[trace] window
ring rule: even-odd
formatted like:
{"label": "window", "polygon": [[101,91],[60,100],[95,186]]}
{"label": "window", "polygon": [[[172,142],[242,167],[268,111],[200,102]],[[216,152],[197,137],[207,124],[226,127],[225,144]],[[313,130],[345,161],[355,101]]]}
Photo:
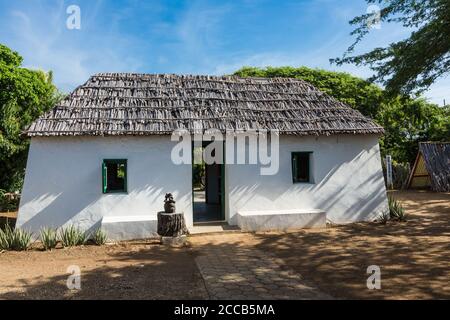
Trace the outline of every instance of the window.
{"label": "window", "polygon": [[127,159],[104,159],[102,165],[103,191],[103,193],[127,192]]}
{"label": "window", "polygon": [[293,182],[296,183],[303,182],[307,183],[312,182],[310,171],[310,162],[312,152],[293,152],[291,156],[292,166],[292,170]]}

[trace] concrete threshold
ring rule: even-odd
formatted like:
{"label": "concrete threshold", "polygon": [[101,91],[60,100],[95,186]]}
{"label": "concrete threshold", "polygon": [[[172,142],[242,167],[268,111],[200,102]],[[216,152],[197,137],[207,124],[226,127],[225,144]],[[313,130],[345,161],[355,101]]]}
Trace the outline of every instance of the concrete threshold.
{"label": "concrete threshold", "polygon": [[225,222],[206,222],[204,223],[195,223],[193,227],[189,228],[189,231],[191,235],[211,234],[212,233],[224,233],[241,232],[241,229],[237,226],[231,226],[229,225]]}

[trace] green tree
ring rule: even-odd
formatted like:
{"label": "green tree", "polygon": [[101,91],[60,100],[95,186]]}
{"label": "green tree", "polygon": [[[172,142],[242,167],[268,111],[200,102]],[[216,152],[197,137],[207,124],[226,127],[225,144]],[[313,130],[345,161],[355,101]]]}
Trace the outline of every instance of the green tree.
{"label": "green tree", "polygon": [[0,189],[14,191],[20,189],[23,178],[27,157],[29,142],[26,138],[20,135],[27,126],[44,112],[48,110],[60,99],[61,95],[52,83],[52,74],[41,71],[31,70],[21,67],[22,58],[18,53],[11,50],[4,45],[0,44]]}
{"label": "green tree", "polygon": [[399,94],[419,93],[425,90],[437,79],[450,71],[450,0],[365,0],[370,4],[377,4],[381,6],[380,17],[381,22],[388,22],[401,23],[404,27],[414,29],[408,39],[392,43],[385,48],[376,48],[367,53],[351,56],[357,44],[369,33],[371,26],[370,22],[374,14],[363,14],[351,20],[350,24],[357,26],[351,34],[356,36],[356,40],[348,49],[342,58],[332,59],[330,61],[340,65],[347,63],[358,65],[368,65],[376,74],[368,80],[384,84],[389,93],[394,95]]}
{"label": "green tree", "polygon": [[382,108],[376,118],[377,122],[385,128],[385,134],[380,141],[380,146],[383,154],[391,154],[397,162],[407,162],[412,163],[417,155],[419,142],[428,141],[446,141],[450,140],[450,108],[446,107],[440,107],[437,105],[428,103],[423,99],[401,99],[397,98],[392,100]]}
{"label": "green tree", "polygon": [[372,118],[376,122],[384,127],[386,133],[380,140],[380,144],[382,155],[391,154],[397,162],[413,162],[418,149],[418,142],[425,141],[450,141],[450,107],[443,108],[427,102],[423,99],[413,99],[407,96],[399,96],[391,97],[381,88],[367,81],[342,72],[334,72],[303,67],[298,68],[290,67],[270,67],[264,68],[244,67],[233,74],[243,77],[289,77],[301,79],[310,83],[322,91],[327,93],[339,100],[358,110],[363,114]]}

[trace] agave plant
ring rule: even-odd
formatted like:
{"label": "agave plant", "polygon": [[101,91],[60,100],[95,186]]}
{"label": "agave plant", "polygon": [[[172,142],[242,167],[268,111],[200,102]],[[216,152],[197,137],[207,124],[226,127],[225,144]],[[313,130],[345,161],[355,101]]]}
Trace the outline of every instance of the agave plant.
{"label": "agave plant", "polygon": [[400,202],[391,197],[388,197],[389,213],[392,220],[399,221],[406,221],[407,219],[407,215],[403,207],[401,206]]}
{"label": "agave plant", "polygon": [[92,238],[93,242],[97,245],[102,245],[106,243],[107,237],[106,233],[102,230],[99,228],[93,233]]}
{"label": "agave plant", "polygon": [[49,228],[43,228],[40,232],[40,238],[45,250],[50,250],[56,247],[57,243],[57,232],[55,229]]}
{"label": "agave plant", "polygon": [[384,211],[380,214],[376,220],[378,222],[383,225],[387,223],[389,220],[390,218],[389,213],[386,209],[386,211]]}
{"label": "agave plant", "polygon": [[10,250],[12,246],[13,240],[13,233],[12,228],[8,225],[10,224],[6,224],[3,231],[0,227],[0,250]]}
{"label": "agave plant", "polygon": [[16,228],[14,229],[8,224],[6,224],[4,230],[0,230],[0,249],[5,250],[14,250],[18,251],[27,250],[31,244],[32,233],[25,230]]}
{"label": "agave plant", "polygon": [[87,238],[85,233],[81,230],[72,225],[71,226],[64,228],[63,227],[60,231],[60,238],[61,242],[64,247],[68,247],[82,245],[86,242]]}

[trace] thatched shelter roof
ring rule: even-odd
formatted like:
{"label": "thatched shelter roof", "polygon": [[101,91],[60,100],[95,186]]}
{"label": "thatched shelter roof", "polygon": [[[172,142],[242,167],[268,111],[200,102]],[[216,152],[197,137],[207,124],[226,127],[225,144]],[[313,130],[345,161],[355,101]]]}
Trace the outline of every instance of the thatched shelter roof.
{"label": "thatched shelter roof", "polygon": [[409,187],[414,187],[418,186],[431,187],[432,190],[439,192],[450,192],[450,142],[424,142],[419,144],[419,151],[410,176],[408,184]]}
{"label": "thatched shelter roof", "polygon": [[192,131],[214,128],[223,132],[227,130],[276,129],[282,134],[313,135],[348,134],[382,134],[384,129],[360,113],[301,80],[285,78],[242,78],[231,76],[202,76],[155,74],[107,73],[93,75],[85,84],[80,86],[54,108],[42,116],[31,125],[25,133],[30,136],[116,135],[141,135],[170,134],[176,129],[185,129]]}

